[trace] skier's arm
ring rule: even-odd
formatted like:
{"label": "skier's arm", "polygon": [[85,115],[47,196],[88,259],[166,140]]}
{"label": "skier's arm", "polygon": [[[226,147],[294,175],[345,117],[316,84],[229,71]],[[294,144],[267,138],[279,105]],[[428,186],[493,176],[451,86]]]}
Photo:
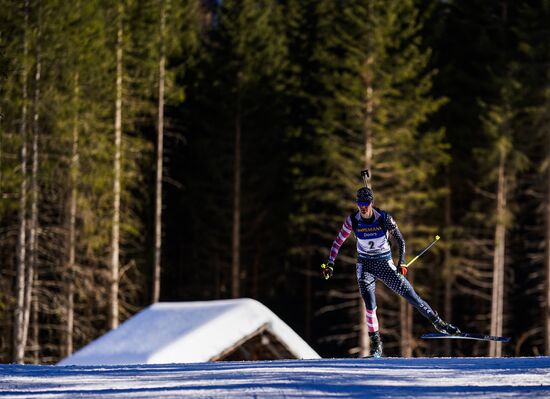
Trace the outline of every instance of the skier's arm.
{"label": "skier's arm", "polygon": [[322,264],[321,266],[323,277],[328,280],[333,274],[334,266],[334,262],[338,254],[339,250],[341,246],[350,234],[352,229],[351,217],[347,217],[341,229],[333,243],[330,252],[329,259],[327,264]]}
{"label": "skier's arm", "polygon": [[393,218],[390,214],[386,214],[385,225],[386,229],[393,238],[397,244],[399,250],[398,265],[405,264],[405,254],[406,246],[405,241],[401,233],[397,224]]}
{"label": "skier's arm", "polygon": [[341,246],[344,242],[349,236],[352,230],[352,225],[351,218],[352,217],[348,216],[345,221],[337,236],[332,245],[330,252],[329,258],[329,262],[333,263],[337,256]]}

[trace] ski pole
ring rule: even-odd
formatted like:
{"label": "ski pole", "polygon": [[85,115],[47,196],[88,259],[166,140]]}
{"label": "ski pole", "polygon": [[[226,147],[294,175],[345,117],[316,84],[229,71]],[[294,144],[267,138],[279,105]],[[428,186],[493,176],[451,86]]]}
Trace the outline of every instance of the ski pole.
{"label": "ski pole", "polygon": [[369,169],[366,169],[361,171],[361,176],[363,180],[365,188],[366,187],[370,187],[369,181],[371,176],[370,173]]}
{"label": "ski pole", "polygon": [[436,239],[432,242],[425,248],[414,258],[409,262],[406,265],[406,267],[408,267],[414,262],[427,251],[434,245],[436,244],[436,243],[440,238],[440,236],[436,234],[435,238]]}

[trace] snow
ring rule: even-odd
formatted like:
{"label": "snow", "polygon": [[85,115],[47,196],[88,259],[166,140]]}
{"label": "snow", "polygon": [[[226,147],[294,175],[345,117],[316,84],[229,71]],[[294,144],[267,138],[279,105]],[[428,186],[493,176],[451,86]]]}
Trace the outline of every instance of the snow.
{"label": "snow", "polygon": [[324,359],[247,362],[219,362],[184,364],[111,366],[64,366],[0,365],[0,397],[5,398],[172,398],[222,398],[233,399],[256,398],[454,398],[474,397],[488,399],[517,398],[550,398],[550,357],[533,358],[393,358],[371,359]]}
{"label": "snow", "polygon": [[191,363],[208,361],[266,324],[267,329],[281,341],[298,359],[312,359],[319,358],[318,354],[286,324],[266,307],[257,301],[246,298],[226,300],[189,302],[157,303],[143,310],[114,330],[99,338],[59,363],[61,365],[99,365]]}
{"label": "snow", "polygon": [[[550,398],[550,357],[516,358],[392,358],[370,359],[321,359],[295,332],[264,306],[250,299],[181,303],[162,303],[151,306],[127,321],[118,328],[95,341],[56,366],[20,365],[0,365],[0,398],[95,398],[99,399],[122,398],[215,398],[234,399],[257,398],[444,398],[448,399],[470,397],[489,399],[518,398]],[[265,325],[301,360],[245,362],[205,362]]]}

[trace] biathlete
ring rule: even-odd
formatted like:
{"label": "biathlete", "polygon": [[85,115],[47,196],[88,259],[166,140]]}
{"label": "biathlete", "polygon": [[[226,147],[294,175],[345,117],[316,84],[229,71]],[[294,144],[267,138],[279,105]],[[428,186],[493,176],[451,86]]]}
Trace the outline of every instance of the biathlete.
{"label": "biathlete", "polygon": [[[327,264],[322,267],[323,276],[327,279],[333,275],[334,262],[343,243],[353,231],[357,239],[357,251],[358,255],[356,272],[360,292],[366,307],[366,320],[371,343],[369,356],[378,357],[382,356],[383,350],[376,310],[375,285],[376,279],[380,280],[393,291],[403,297],[434,325],[439,332],[447,334],[460,334],[460,329],[442,320],[429,304],[420,297],[406,278],[407,268],[405,260],[405,241],[395,221],[391,215],[383,210],[374,207],[374,192],[368,187],[363,187],[357,191],[356,198],[358,210],[347,217],[338,235],[333,243]],[[389,239],[390,235],[395,240],[399,249],[399,267],[394,266]]]}

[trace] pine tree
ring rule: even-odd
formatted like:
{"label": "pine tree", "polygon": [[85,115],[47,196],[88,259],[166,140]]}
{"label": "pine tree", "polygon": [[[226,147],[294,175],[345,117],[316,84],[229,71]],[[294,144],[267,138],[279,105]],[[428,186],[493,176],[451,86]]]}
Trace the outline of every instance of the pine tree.
{"label": "pine tree", "polygon": [[[157,303],[160,297],[162,246],[162,214],[163,200],[162,189],[164,158],[165,102],[174,103],[178,97],[182,97],[175,83],[174,71],[179,69],[179,73],[184,75],[187,69],[197,42],[197,4],[193,1],[188,1],[181,4],[166,0],[161,0],[159,21],[157,54],[158,58],[158,107],[157,130],[157,155],[155,201],[155,250],[153,272],[153,292],[152,301]],[[167,58],[169,62],[176,58],[183,59],[178,68],[168,63],[167,69]]]}
{"label": "pine tree", "polygon": [[188,113],[199,123],[190,129],[196,137],[190,137],[197,150],[211,155],[206,159],[198,160],[202,175],[188,177],[190,185],[200,198],[189,198],[190,204],[195,204],[192,218],[197,237],[203,235],[202,228],[221,219],[227,222],[207,236],[198,248],[193,249],[201,254],[196,256],[197,262],[215,265],[212,274],[217,282],[214,295],[238,297],[246,293],[263,292],[253,281],[260,283],[263,274],[260,265],[266,272],[270,268],[262,263],[270,258],[261,251],[274,251],[269,245],[264,245],[275,232],[265,227],[281,213],[276,206],[280,188],[277,162],[279,157],[272,149],[283,140],[282,130],[276,117],[282,104],[277,103],[282,87],[285,47],[280,6],[274,1],[237,3],[232,1],[225,1],[213,8],[214,16],[196,75],[189,78],[193,83],[190,93]]}
{"label": "pine tree", "polygon": [[[142,45],[147,33],[153,27],[145,22],[150,15],[150,8],[140,6],[151,4],[146,2],[121,2],[112,7],[110,16],[114,22],[112,49],[115,56],[114,71],[114,123],[113,186],[111,236],[111,245],[109,313],[109,324],[111,328],[117,327],[120,318],[128,317],[128,309],[133,306],[133,298],[137,290],[132,279],[137,277],[137,266],[131,252],[138,250],[132,247],[144,238],[140,232],[140,222],[135,213],[138,201],[146,194],[141,190],[143,178],[139,171],[140,162],[148,162],[150,147],[140,135],[139,131],[143,124],[140,119],[151,117],[155,108],[148,100],[153,97],[153,85],[149,84],[154,73],[155,67],[154,55],[147,46]],[[131,273],[125,272],[127,268]]]}
{"label": "pine tree", "polygon": [[[492,182],[496,182],[496,210],[494,219],[490,220],[494,223],[493,265],[491,311],[491,335],[503,336],[504,308],[504,298],[506,255],[506,233],[510,226],[510,209],[508,203],[511,190],[513,186],[516,174],[526,166],[527,160],[523,154],[514,149],[514,137],[511,124],[513,117],[510,110],[510,99],[509,94],[503,93],[503,105],[490,107],[485,118],[485,128],[488,135],[493,141],[493,145],[478,152],[480,161],[483,165],[492,165],[492,169],[489,175]],[[499,358],[502,354],[502,345],[491,342],[489,352],[491,356]]]}
{"label": "pine tree", "polygon": [[[345,325],[349,330],[343,332],[332,325],[340,326],[340,321],[332,323],[336,315],[330,311],[356,302],[354,294],[351,301],[331,298],[320,300],[318,291],[323,291],[327,285],[320,283],[319,264],[326,259],[327,251],[343,219],[346,197],[338,194],[344,192],[338,185],[343,177],[334,169],[326,153],[337,149],[330,142],[329,126],[337,119],[334,91],[331,86],[333,75],[333,57],[337,57],[337,40],[333,32],[339,12],[337,3],[328,1],[288,1],[286,7],[290,54],[290,83],[289,101],[290,107],[288,137],[290,156],[290,180],[292,184],[292,204],[289,228],[291,235],[290,259],[306,283],[305,331],[321,345],[336,342],[340,344],[349,338],[349,331],[354,327]],[[336,274],[330,283],[331,287],[345,276],[338,266]],[[333,352],[346,356],[345,344],[330,348]],[[343,250],[339,260],[345,259],[346,254]],[[333,226],[335,230],[331,231],[327,226]]]}
{"label": "pine tree", "polygon": [[[514,298],[514,317],[524,317],[528,311],[527,323],[523,325],[517,348],[516,353],[550,353],[550,324],[548,316],[550,276],[550,241],[549,182],[550,127],[548,90],[550,79],[548,65],[550,58],[550,47],[547,40],[549,30],[544,21],[550,14],[550,3],[545,0],[519,6],[518,22],[516,30],[518,37],[518,79],[520,86],[518,96],[518,117],[517,130],[529,140],[521,140],[522,148],[531,160],[529,167],[520,177],[519,193],[523,210],[517,218],[522,227],[518,232],[517,246],[518,260],[523,265],[517,287],[518,294]],[[542,318],[543,329],[540,328],[539,318]]]}
{"label": "pine tree", "polygon": [[[501,4],[488,5],[485,16],[493,22],[487,26],[485,46],[489,44],[495,50],[500,50],[491,62],[491,70],[495,71],[489,75],[487,80],[492,83],[491,90],[485,98],[478,100],[481,106],[479,116],[484,140],[479,142],[478,148],[474,150],[478,164],[479,172],[483,171],[483,178],[478,177],[478,192],[492,192],[491,199],[479,196],[472,204],[479,213],[471,212],[472,222],[477,225],[472,235],[485,239],[477,241],[484,249],[481,253],[492,254],[485,260],[490,262],[491,268],[487,262],[482,262],[478,252],[478,260],[467,266],[467,280],[483,290],[487,285],[493,289],[489,299],[487,292],[479,295],[488,298],[490,305],[491,335],[502,335],[506,315],[508,311],[505,307],[504,300],[505,275],[509,261],[507,236],[510,229],[515,209],[508,204],[516,184],[516,176],[527,166],[527,161],[518,144],[518,133],[515,124],[517,117],[517,79],[514,72],[516,69],[514,61],[514,40],[511,27],[514,23],[515,10],[513,6],[505,2]],[[490,356],[502,356],[501,344],[491,343],[489,347]],[[486,210],[490,201],[495,201],[495,212],[488,217]]]}
{"label": "pine tree", "polygon": [[14,329],[14,342],[13,346],[14,354],[14,361],[18,363],[22,363],[24,359],[26,340],[24,322],[24,308],[25,292],[29,288],[24,284],[26,283],[27,257],[26,253],[27,193],[28,188],[27,171],[27,142],[28,84],[27,59],[29,45],[28,41],[29,21],[29,3],[25,2],[24,10],[23,45],[22,80],[22,107],[20,127],[21,137],[21,174],[22,172],[19,208],[19,224],[16,288],[17,304],[16,302]]}
{"label": "pine tree", "polygon": [[[326,90],[324,114],[316,126],[322,134],[330,181],[324,199],[331,202],[341,219],[347,209],[352,209],[353,194],[359,186],[358,171],[368,165],[373,175],[373,186],[378,199],[378,204],[395,215],[406,237],[415,224],[417,232],[432,233],[435,226],[422,223],[422,215],[437,203],[438,189],[432,185],[435,173],[446,160],[442,131],[422,131],[421,127],[429,115],[441,106],[443,100],[431,98],[430,92],[433,75],[427,68],[431,51],[422,48],[420,32],[422,20],[413,2],[371,2],[365,3],[346,3],[341,10],[337,10],[335,23],[327,24],[333,30],[318,52],[324,70],[320,75],[320,83]],[[392,330],[399,322],[384,319],[386,333],[404,338],[411,335],[409,323],[409,331]],[[395,301],[383,290],[378,290],[381,307],[390,307]],[[355,298],[355,307],[348,298],[347,303],[356,312],[365,305]],[[405,205],[414,217],[400,218],[399,213]],[[350,192],[347,197],[332,198],[330,193]],[[367,349],[363,343],[353,350],[363,354]],[[403,345],[403,352],[411,354],[412,343]],[[353,258],[347,258],[345,253],[340,259],[346,263],[354,263]],[[351,274],[346,280],[348,287],[355,278]],[[365,343],[365,329],[358,342]],[[419,237],[416,242],[425,242],[425,237]],[[350,292],[341,296],[352,299]],[[338,226],[335,216],[332,225]]]}
{"label": "pine tree", "polygon": [[166,27],[166,5],[164,0],[161,0],[160,8],[159,27],[159,78],[158,101],[157,144],[157,154],[155,200],[155,253],[153,269],[154,270],[153,281],[153,290],[152,302],[155,303],[159,301],[160,293],[161,259],[162,237],[162,184],[163,168],[164,146],[164,101],[166,57],[165,43]]}
{"label": "pine tree", "polygon": [[297,287],[306,287],[297,303],[304,303],[303,316],[303,327],[305,339],[311,342],[313,331],[313,316],[315,301],[314,283],[318,277],[318,269],[315,251],[312,244],[313,238],[309,232],[308,225],[313,219],[308,211],[311,203],[305,196],[323,198],[323,192],[307,187],[309,177],[318,175],[317,168],[323,161],[318,151],[317,139],[312,123],[318,116],[318,110],[315,104],[315,96],[317,88],[314,71],[319,70],[320,65],[313,56],[317,40],[317,1],[291,0],[285,2],[284,9],[288,47],[288,74],[286,96],[289,111],[287,117],[286,140],[289,153],[288,180],[292,182],[289,209],[289,223],[290,241],[288,255],[291,263],[298,265],[296,275],[301,275],[302,279],[295,279]]}
{"label": "pine tree", "polygon": [[[512,42],[505,46],[503,33],[510,35],[509,24],[504,28],[501,10],[502,2],[486,2],[482,4],[466,1],[439,3],[434,18],[435,34],[432,43],[437,48],[436,63],[441,71],[435,80],[435,93],[446,96],[450,99],[434,119],[438,124],[446,126],[452,161],[447,169],[448,191],[445,234],[450,238],[449,245],[445,247],[444,293],[446,308],[454,307],[453,315],[463,315],[452,319],[464,329],[487,331],[490,323],[492,281],[495,276],[498,282],[505,274],[492,272],[502,270],[494,255],[498,253],[502,261],[503,247],[498,245],[495,239],[497,230],[500,237],[509,224],[509,202],[504,205],[503,196],[513,183],[515,174],[522,163],[520,154],[512,155],[508,151],[506,142],[514,141],[514,76],[501,74],[505,70],[510,71]],[[489,216],[487,210],[495,208],[498,188],[497,182],[499,153],[508,157],[510,162],[518,161],[510,170],[510,175],[500,182],[506,181],[507,188],[501,184],[501,210],[499,219],[494,215]],[[465,352],[479,355],[484,353],[484,345],[474,345],[472,351]],[[466,346],[456,342],[455,347],[459,354]],[[467,48],[457,44],[463,42],[473,43]],[[502,291],[495,290],[495,298],[501,298]],[[446,353],[450,352],[450,346],[446,346]],[[512,8],[508,14],[514,15]],[[504,60],[508,56],[508,65]]]}
{"label": "pine tree", "polygon": [[[29,36],[29,57],[25,62],[28,84],[26,106],[28,117],[24,119],[34,135],[32,146],[23,147],[15,135],[9,140],[10,148],[40,149],[23,170],[31,172],[30,166],[34,163],[33,204],[36,225],[41,227],[31,247],[38,249],[34,277],[40,289],[29,295],[31,285],[30,273],[21,274],[23,298],[27,297],[27,314],[24,318],[33,352],[26,355],[27,360],[51,362],[90,341],[107,328],[106,319],[97,318],[107,309],[107,272],[105,262],[111,216],[113,157],[109,125],[114,117],[111,104],[114,82],[109,79],[112,66],[109,50],[112,24],[108,10],[100,7],[98,1],[74,4],[49,1],[34,4],[29,15],[29,26],[39,27],[40,36]],[[121,191],[123,221],[121,225],[122,249],[121,308],[127,318],[128,309],[135,310],[139,293],[135,243],[141,232],[136,214],[136,200],[141,200],[143,176],[139,162],[147,162],[149,149],[132,123],[127,123],[134,133],[125,137],[125,155],[122,163],[125,173]],[[2,104],[21,109],[21,74],[14,68],[17,73],[6,76],[8,96],[2,97]],[[7,45],[9,62],[14,65],[21,61],[21,51],[11,53],[24,42],[14,40]],[[134,96],[125,98],[130,107],[128,122],[137,120],[135,110],[143,108]],[[8,8],[22,22],[24,18],[23,6]],[[143,82],[143,70],[131,70],[136,81]],[[8,123],[20,129],[20,117]],[[142,98],[150,95],[142,91],[138,93]],[[25,179],[16,179],[17,185]],[[28,204],[20,209],[30,209]],[[13,35],[18,39],[24,36]]]}

